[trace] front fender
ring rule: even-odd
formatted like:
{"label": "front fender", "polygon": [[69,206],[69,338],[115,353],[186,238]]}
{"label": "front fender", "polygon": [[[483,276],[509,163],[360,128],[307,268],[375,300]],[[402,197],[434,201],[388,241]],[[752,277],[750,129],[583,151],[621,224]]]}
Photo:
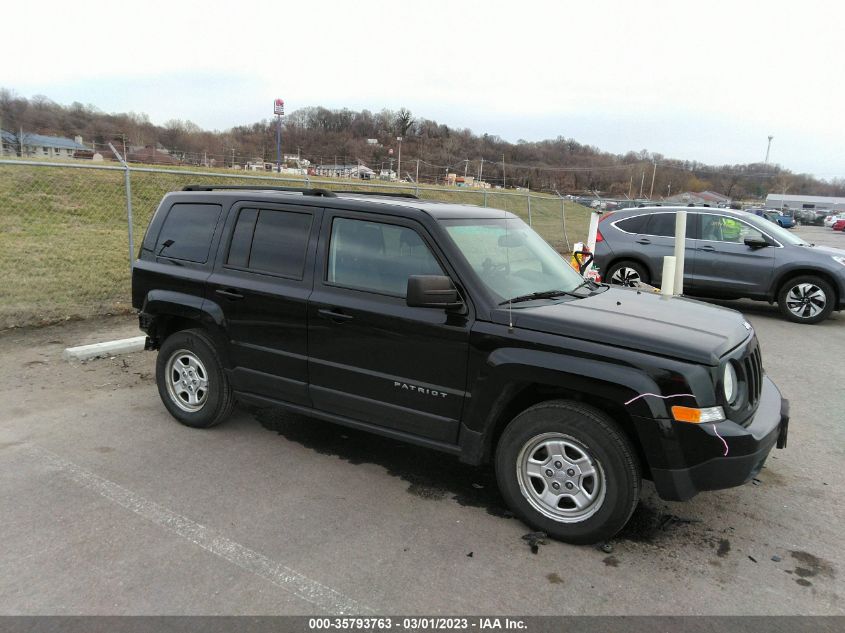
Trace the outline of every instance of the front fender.
{"label": "front fender", "polygon": [[[464,419],[462,437],[462,450],[466,452],[465,461],[480,463],[489,454],[503,413],[520,393],[531,386],[549,390],[551,399],[559,393],[610,404],[615,411],[624,410],[643,448],[649,463],[662,463],[661,454],[651,454],[650,446],[658,449],[661,443],[656,437],[673,435],[670,411],[672,404],[691,406],[712,406],[712,383],[708,368],[663,358],[659,371],[618,358],[626,354],[620,349],[616,358],[599,358],[588,355],[578,356],[555,351],[508,347],[496,349],[487,356],[475,381]],[[701,394],[698,398],[678,394]]]}

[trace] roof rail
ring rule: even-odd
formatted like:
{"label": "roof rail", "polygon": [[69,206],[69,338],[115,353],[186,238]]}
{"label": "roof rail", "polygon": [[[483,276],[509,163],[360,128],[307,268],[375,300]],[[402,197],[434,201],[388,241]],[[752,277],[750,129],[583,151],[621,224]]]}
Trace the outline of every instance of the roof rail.
{"label": "roof rail", "polygon": [[414,199],[420,199],[417,195],[409,193],[394,193],[379,191],[366,191],[344,190],[338,190],[333,193],[342,194],[353,194],[369,196],[379,196]]}
{"label": "roof rail", "polygon": [[328,197],[336,197],[335,193],[326,189],[299,187],[271,186],[228,185],[188,185],[183,187],[182,191],[194,191],[198,192],[203,191],[226,190],[263,191],[275,191],[299,193],[306,195]]}

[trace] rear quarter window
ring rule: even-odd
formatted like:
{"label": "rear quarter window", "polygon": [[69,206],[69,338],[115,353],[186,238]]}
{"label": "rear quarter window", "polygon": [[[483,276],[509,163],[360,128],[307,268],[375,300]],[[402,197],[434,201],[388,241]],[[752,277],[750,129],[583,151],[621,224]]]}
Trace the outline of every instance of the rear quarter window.
{"label": "rear quarter window", "polygon": [[177,203],[171,207],[159,233],[155,248],[156,255],[203,264],[208,261],[211,241],[222,211],[222,206],[213,204]]}
{"label": "rear quarter window", "polygon": [[647,215],[640,215],[632,217],[625,218],[614,223],[616,227],[623,231],[636,234],[645,232],[645,228],[648,222],[649,216]]}

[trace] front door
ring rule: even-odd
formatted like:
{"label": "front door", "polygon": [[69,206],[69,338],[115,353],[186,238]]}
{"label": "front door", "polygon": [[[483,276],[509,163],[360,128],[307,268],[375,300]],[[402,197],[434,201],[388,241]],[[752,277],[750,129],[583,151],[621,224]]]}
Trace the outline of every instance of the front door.
{"label": "front door", "polygon": [[740,219],[714,213],[700,213],[700,236],[692,264],[693,282],[697,291],[707,296],[744,297],[762,296],[770,285],[774,264],[774,247],[752,248],[745,244],[745,238],[765,239],[763,233]]}
{"label": "front door", "polygon": [[313,293],[309,301],[308,330],[310,393],[315,408],[348,418],[454,445],[466,391],[466,372],[470,318],[466,309],[461,313],[442,309],[407,307],[405,298],[408,275],[422,274],[450,274],[423,227],[414,221],[358,213],[327,210],[322,225]]}

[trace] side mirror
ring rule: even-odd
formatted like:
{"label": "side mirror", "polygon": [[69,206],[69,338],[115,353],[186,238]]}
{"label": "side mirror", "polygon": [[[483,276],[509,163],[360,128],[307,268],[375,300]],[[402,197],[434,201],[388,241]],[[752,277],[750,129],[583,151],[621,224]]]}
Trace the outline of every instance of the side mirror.
{"label": "side mirror", "polygon": [[761,238],[747,237],[744,241],[745,245],[755,250],[769,246],[769,242],[765,238]]}
{"label": "side mirror", "polygon": [[437,275],[413,275],[408,277],[406,299],[406,304],[410,307],[439,308],[444,309],[460,307],[462,303],[459,299],[457,290],[449,277]]}

